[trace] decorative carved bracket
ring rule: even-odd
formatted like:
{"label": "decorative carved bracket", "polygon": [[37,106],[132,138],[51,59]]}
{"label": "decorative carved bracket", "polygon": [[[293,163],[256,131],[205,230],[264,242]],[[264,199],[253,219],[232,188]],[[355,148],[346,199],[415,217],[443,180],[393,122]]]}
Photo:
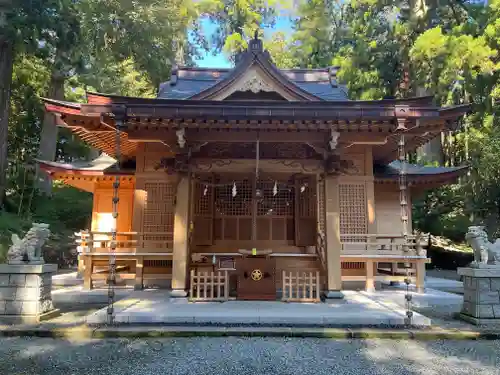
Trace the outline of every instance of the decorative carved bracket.
{"label": "decorative carved bracket", "polygon": [[256,72],[253,72],[249,78],[242,83],[238,90],[243,92],[246,91],[250,91],[254,93],[257,93],[262,91],[265,92],[271,92],[275,91],[273,87],[267,83],[260,77],[258,76]]}
{"label": "decorative carved bracket", "polygon": [[337,155],[330,155],[325,162],[325,172],[327,175],[331,175],[348,174],[348,171],[356,168],[352,160],[348,160],[344,159]]}
{"label": "decorative carved bracket", "polygon": [[164,169],[167,174],[184,173],[189,173],[189,154],[178,154],[173,158],[162,158],[159,163],[155,166],[155,170]]}

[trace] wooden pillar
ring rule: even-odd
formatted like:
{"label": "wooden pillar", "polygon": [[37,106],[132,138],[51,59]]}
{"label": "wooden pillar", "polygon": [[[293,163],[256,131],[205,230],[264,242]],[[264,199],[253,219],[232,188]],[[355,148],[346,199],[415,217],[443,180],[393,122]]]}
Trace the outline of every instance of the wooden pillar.
{"label": "wooden pillar", "polygon": [[80,253],[78,253],[77,260],[77,276],[78,278],[82,277],[84,273],[85,265],[84,256]]}
{"label": "wooden pillar", "polygon": [[340,225],[340,216],[338,180],[335,176],[326,176],[325,181],[325,186],[326,234],[327,272],[328,275],[327,284],[328,289],[326,293],[326,298],[343,298],[341,276],[341,260],[340,256],[341,252]]}
{"label": "wooden pillar", "polygon": [[375,265],[373,260],[367,260],[366,263],[366,284],[365,289],[367,292],[371,292],[375,291],[374,271],[374,267]]}
{"label": "wooden pillar", "polygon": [[424,293],[425,291],[425,271],[426,273],[425,266],[425,262],[421,261],[417,261],[416,264],[416,284],[417,292],[420,293]]}
{"label": "wooden pillar", "polygon": [[133,199],[132,231],[138,232],[136,239],[137,240],[136,247],[137,251],[141,251],[144,247],[143,234],[142,236],[143,228],[143,218],[147,195],[144,187],[145,183],[145,179],[137,175]]}
{"label": "wooden pillar", "polygon": [[136,269],[135,282],[134,289],[137,290],[142,290],[143,288],[143,279],[144,261],[144,257],[142,256],[137,256],[136,261]]}
{"label": "wooden pillar", "polygon": [[92,256],[88,255],[84,255],[84,260],[85,264],[83,290],[91,290],[93,287],[92,279],[93,265],[93,261]]}
{"label": "wooden pillar", "polygon": [[173,250],[172,288],[171,297],[187,297],[186,287],[188,260],[189,253],[188,244],[189,214],[189,202],[190,188],[189,177],[181,175],[177,188],[174,223]]}
{"label": "wooden pillar", "polygon": [[366,185],[367,215],[367,230],[369,234],[377,234],[377,226],[375,212],[375,200],[374,187],[374,183],[373,179],[366,181]]}

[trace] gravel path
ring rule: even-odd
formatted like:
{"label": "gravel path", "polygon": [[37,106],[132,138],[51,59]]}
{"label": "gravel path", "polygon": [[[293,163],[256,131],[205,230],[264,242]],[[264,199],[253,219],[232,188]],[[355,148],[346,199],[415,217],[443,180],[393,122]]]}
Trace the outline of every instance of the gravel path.
{"label": "gravel path", "polygon": [[402,375],[407,374],[444,375],[500,374],[500,341],[445,341],[427,342],[384,340],[351,341],[347,340],[260,338],[196,338],[134,340],[119,339],[113,340],[93,340],[72,342],[64,340],[33,338],[0,338],[0,374],[22,375],[27,374],[73,375],[77,374],[122,375],[184,374],[237,375],[269,375],[292,374],[309,375],[336,374]]}

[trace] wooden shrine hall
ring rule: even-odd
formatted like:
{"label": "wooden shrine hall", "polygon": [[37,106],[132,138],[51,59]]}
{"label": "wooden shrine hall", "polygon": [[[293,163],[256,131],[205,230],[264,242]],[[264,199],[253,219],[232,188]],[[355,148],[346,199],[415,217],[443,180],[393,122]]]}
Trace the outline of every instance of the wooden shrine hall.
{"label": "wooden shrine hall", "polygon": [[[85,288],[91,288],[108,278],[110,256],[116,256],[116,284],[132,283],[137,288],[156,286],[171,288],[171,297],[189,297],[192,301],[240,299],[253,300],[319,301],[321,297],[342,298],[342,289],[357,281],[370,291],[381,281],[404,281],[408,272],[420,291],[424,286],[427,239],[413,232],[411,226],[411,199],[426,189],[453,182],[464,172],[465,168],[423,167],[407,164],[405,155],[443,132],[455,129],[458,119],[470,109],[466,106],[440,108],[434,105],[431,97],[369,101],[348,100],[345,88],[336,82],[336,68],[280,70],[276,67],[259,39],[253,39],[233,69],[175,68],[169,80],[160,86],[158,98],[151,99],[89,93],[85,104],[45,99],[46,110],[56,114],[60,126],[68,127],[83,140],[103,153],[95,160],[68,164],[39,160],[41,168],[54,179],[92,193],[94,200],[91,225],[79,233],[78,243]],[[113,217],[113,194],[118,196],[118,217]],[[115,244],[110,246],[115,225],[117,231]]]}

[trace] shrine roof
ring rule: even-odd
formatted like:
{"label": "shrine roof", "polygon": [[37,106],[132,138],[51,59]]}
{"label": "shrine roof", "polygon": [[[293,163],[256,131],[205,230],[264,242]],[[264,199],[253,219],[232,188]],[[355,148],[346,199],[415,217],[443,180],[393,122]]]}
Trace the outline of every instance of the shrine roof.
{"label": "shrine roof", "polygon": [[[227,78],[234,69],[217,69],[185,67],[180,67],[173,70],[171,80],[160,84],[158,99],[187,99],[213,87]],[[323,100],[329,101],[348,100],[347,91],[346,87],[337,84],[336,75],[338,68],[334,67],[320,69],[278,69],[282,74],[299,88]]]}
{"label": "shrine roof", "polygon": [[[78,174],[92,176],[97,176],[107,174],[117,174],[117,171],[113,168],[116,164],[116,159],[103,153],[95,159],[90,161],[77,161],[70,163],[58,162],[42,160],[37,159],[41,169],[49,173],[57,173]],[[120,170],[120,174],[133,174],[133,171],[128,170]]]}
{"label": "shrine roof", "polygon": [[[406,175],[410,181],[416,181],[417,180],[429,182],[448,182],[454,180],[467,171],[469,167],[468,166],[448,167],[441,167],[423,166],[406,163]],[[374,175],[376,179],[389,180],[398,180],[402,166],[401,162],[396,160],[386,165],[374,165]]]}

